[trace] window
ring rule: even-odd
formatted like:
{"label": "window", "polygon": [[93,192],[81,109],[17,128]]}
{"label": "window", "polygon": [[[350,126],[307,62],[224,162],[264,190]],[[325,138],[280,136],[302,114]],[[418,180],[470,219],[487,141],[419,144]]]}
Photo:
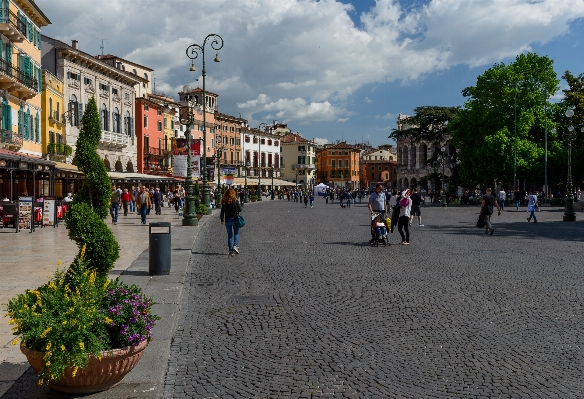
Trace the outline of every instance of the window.
{"label": "window", "polygon": [[134,70],[132,71],[134,75],[137,75],[137,73],[136,69],[132,69]]}
{"label": "window", "polygon": [[80,104],[79,104],[75,95],[71,95],[69,103],[69,111],[71,118],[71,125],[74,126],[79,126],[79,122]]}
{"label": "window", "polygon": [[236,145],[239,146],[241,145],[241,141],[238,137],[238,139],[236,139]]}
{"label": "window", "polygon": [[100,83],[99,85],[99,89],[103,91],[109,92],[110,88],[109,85],[107,85]]}
{"label": "window", "polygon": [[127,110],[125,115],[124,122],[124,133],[129,136],[131,136],[132,129],[131,122],[132,124],[132,119],[130,116],[129,110],[128,112]]}
{"label": "window", "polygon": [[116,88],[112,88],[112,94],[117,96],[118,94],[118,90]]}
{"label": "window", "polygon": [[272,146],[270,145],[272,145],[272,141],[270,138],[268,141],[268,145]]}
{"label": "window", "polygon": [[235,131],[234,127],[230,127],[230,132],[234,132]]}
{"label": "window", "polygon": [[149,80],[148,77],[147,73],[144,73],[144,78],[145,80]]}
{"label": "window", "polygon": [[228,129],[228,128],[225,124],[223,127],[224,132],[225,131],[229,130]]}
{"label": "window", "polygon": [[333,158],[331,161],[331,166],[332,168],[336,168],[336,162]]}
{"label": "window", "polygon": [[164,118],[164,128],[167,129],[167,118]]}
{"label": "window", "polygon": [[211,139],[211,147],[214,147],[214,139]]}
{"label": "window", "polygon": [[381,172],[382,168],[380,164],[378,167],[378,171],[379,169]]}
{"label": "window", "polygon": [[130,94],[129,93],[125,93],[125,97],[124,95],[125,100],[130,100]]}
{"label": "window", "polygon": [[91,86],[92,84],[92,79],[86,78],[84,78],[84,84],[87,85]]}
{"label": "window", "polygon": [[261,144],[264,145],[265,145],[265,140],[263,137],[261,140]]}
{"label": "window", "polygon": [[53,107],[52,98],[49,98],[49,118],[52,118],[53,116]]}
{"label": "window", "polygon": [[349,168],[349,160],[345,160],[345,168]]}
{"label": "window", "polygon": [[304,146],[298,146],[298,151],[302,152],[306,151],[306,147]]}
{"label": "window", "polygon": [[274,146],[279,146],[279,141],[274,141]]}
{"label": "window", "polygon": [[68,74],[70,79],[79,81],[80,79],[80,74],[73,72],[69,72]]}
{"label": "window", "polygon": [[237,128],[236,131],[237,133],[241,133],[241,129],[239,128]]}
{"label": "window", "polygon": [[171,120],[171,129],[175,129],[175,125],[174,120]]}
{"label": "window", "polygon": [[233,139],[235,138],[230,138],[230,145],[234,145],[235,140]]}
{"label": "window", "polygon": [[50,131],[49,134],[49,143],[55,143],[55,133],[52,131]]}
{"label": "window", "polygon": [[162,114],[162,110],[160,109],[157,110],[157,115],[161,116]]}
{"label": "window", "polygon": [[148,117],[146,114],[144,117],[144,128],[148,128]]}
{"label": "window", "polygon": [[340,158],[338,161],[338,167],[341,168],[342,166],[342,161]]}
{"label": "window", "polygon": [[158,131],[161,132],[162,132],[162,121],[158,120],[157,123]]}
{"label": "window", "polygon": [[225,136],[223,138],[223,143],[226,144],[227,144],[228,140],[228,138],[229,137]]}
{"label": "window", "polygon": [[245,136],[244,139],[245,142],[248,143],[250,142],[250,136]]}
{"label": "window", "polygon": [[149,111],[149,106],[146,104],[144,104],[144,111]]}
{"label": "window", "polygon": [[107,131],[109,131],[109,113],[107,109],[107,106],[103,103],[102,102],[101,113],[101,118],[102,126],[102,130]]}
{"label": "window", "polygon": [[256,144],[258,143],[258,138],[256,137],[253,138],[253,143]]}
{"label": "window", "polygon": [[55,118],[58,122],[60,119],[60,102],[57,102],[56,105],[56,113]]}
{"label": "window", "polygon": [[375,180],[375,173],[373,172],[371,176],[371,179],[374,180]]}
{"label": "window", "polygon": [[113,118],[113,132],[117,133],[121,133],[121,116],[117,107],[115,109],[114,107]]}

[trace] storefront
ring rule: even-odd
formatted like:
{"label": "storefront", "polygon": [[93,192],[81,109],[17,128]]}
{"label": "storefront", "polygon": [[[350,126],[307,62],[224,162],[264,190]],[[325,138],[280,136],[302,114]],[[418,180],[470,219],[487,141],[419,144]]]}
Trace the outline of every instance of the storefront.
{"label": "storefront", "polygon": [[1,199],[5,202],[13,202],[17,201],[19,196],[30,196],[36,199],[40,197],[54,195],[54,182],[55,162],[50,161],[20,153],[15,152],[0,148],[0,193]]}

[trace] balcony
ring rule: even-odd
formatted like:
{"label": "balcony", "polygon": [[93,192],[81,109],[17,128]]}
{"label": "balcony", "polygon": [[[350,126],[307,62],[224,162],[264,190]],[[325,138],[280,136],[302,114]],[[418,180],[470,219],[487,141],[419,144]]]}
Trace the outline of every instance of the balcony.
{"label": "balcony", "polygon": [[8,130],[0,129],[0,145],[4,148],[15,151],[20,149],[23,144],[23,136],[16,133]]}
{"label": "balcony", "polygon": [[124,134],[111,132],[107,131],[102,131],[101,140],[100,138],[100,143],[103,147],[118,148],[122,148],[127,147],[130,143],[130,137]]}
{"label": "balcony", "polygon": [[66,158],[72,155],[72,147],[63,143],[49,143],[47,146],[48,159],[54,161],[65,162]]}
{"label": "balcony", "polygon": [[292,164],[292,170],[304,170],[302,169],[312,170],[316,169],[316,165],[314,164]]}
{"label": "balcony", "polygon": [[37,79],[27,75],[20,69],[7,62],[4,58],[0,58],[0,89],[3,89],[9,92],[17,92],[20,99],[27,100],[34,97],[38,94],[38,83]]}
{"label": "balcony", "polygon": [[16,14],[6,8],[0,8],[0,33],[1,33],[12,41],[20,43],[25,41],[27,38],[27,26],[23,21],[19,20]]}
{"label": "balcony", "polygon": [[59,115],[59,114],[56,110],[55,112],[54,110],[53,115],[49,115],[49,121],[52,123],[56,123],[61,126],[64,126],[65,124],[65,116],[63,115]]}
{"label": "balcony", "polygon": [[144,150],[144,155],[149,155],[156,156],[165,157],[168,155],[168,151],[162,148],[150,147],[145,147]]}

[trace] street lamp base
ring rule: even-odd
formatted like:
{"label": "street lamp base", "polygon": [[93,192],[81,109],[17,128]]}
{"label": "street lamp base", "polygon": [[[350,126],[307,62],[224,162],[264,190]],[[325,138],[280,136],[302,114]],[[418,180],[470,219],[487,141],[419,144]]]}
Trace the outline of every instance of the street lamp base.
{"label": "street lamp base", "polygon": [[563,221],[568,222],[572,222],[576,221],[576,214],[574,213],[565,213],[563,217]]}
{"label": "street lamp base", "polygon": [[258,201],[262,201],[262,196],[260,192],[260,195],[257,200]]}
{"label": "street lamp base", "polygon": [[441,207],[446,208],[448,207],[448,205],[444,203],[443,204],[442,202]]}
{"label": "street lamp base", "polygon": [[198,226],[198,220],[195,216],[195,218],[186,218],[182,220],[182,225],[185,226]]}

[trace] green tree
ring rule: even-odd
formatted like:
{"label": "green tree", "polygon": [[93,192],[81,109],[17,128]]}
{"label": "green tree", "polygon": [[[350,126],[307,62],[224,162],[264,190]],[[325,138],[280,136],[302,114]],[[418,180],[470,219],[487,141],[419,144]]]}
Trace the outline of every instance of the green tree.
{"label": "green tree", "polygon": [[575,127],[576,138],[572,146],[572,171],[574,187],[584,187],[584,168],[574,167],[574,161],[584,159],[584,134],[581,130],[584,125],[584,72],[577,76],[573,75],[567,70],[562,77],[568,83],[568,89],[563,89],[564,97],[562,104],[562,109],[573,109],[574,115],[569,122],[562,116],[561,121],[564,122],[559,129],[563,132],[567,127],[568,122]]}
{"label": "green tree", "polygon": [[[553,67],[553,60],[530,53],[517,56],[514,62],[508,65],[502,63],[496,64],[478,77],[476,85],[463,90],[463,94],[468,99],[449,127],[454,146],[459,149],[458,157],[460,161],[460,176],[463,181],[471,185],[482,183],[490,186],[494,181],[512,183],[513,179],[515,144],[517,148],[517,179],[542,184],[544,180],[544,140],[547,122],[548,146],[548,171],[557,171],[556,164],[563,151],[563,146],[552,132],[560,106],[551,104],[547,101],[559,90],[559,81]],[[551,182],[560,176],[554,175],[547,179]],[[515,110],[516,114],[516,140],[515,137]]]}
{"label": "green tree", "polygon": [[85,248],[85,254],[84,258],[90,268],[95,269],[100,276],[106,276],[113,267],[114,263],[119,256],[119,246],[113,234],[103,220],[107,217],[111,196],[111,182],[103,162],[97,153],[97,146],[101,137],[101,124],[95,99],[91,98],[88,103],[82,119],[82,125],[77,143],[77,147],[73,162],[85,175],[85,179],[81,188],[74,198],[65,216],[65,221],[69,236],[79,247],[79,252],[76,259],[80,258],[82,249]]}

